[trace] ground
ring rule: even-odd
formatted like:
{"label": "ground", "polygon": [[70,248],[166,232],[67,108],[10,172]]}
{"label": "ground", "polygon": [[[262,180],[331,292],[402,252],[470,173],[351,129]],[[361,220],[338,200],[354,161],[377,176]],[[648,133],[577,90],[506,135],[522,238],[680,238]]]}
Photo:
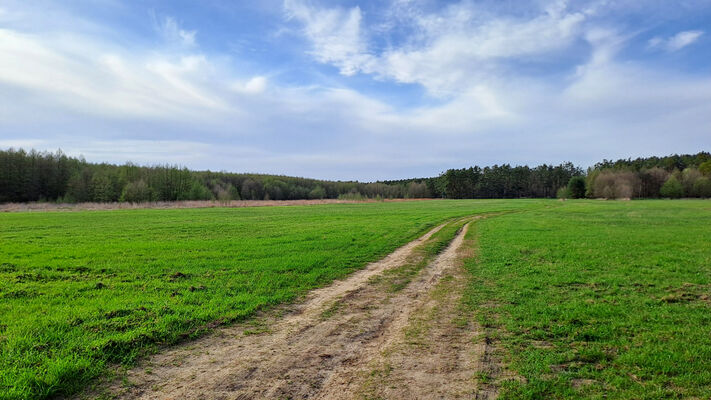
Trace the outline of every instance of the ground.
{"label": "ground", "polygon": [[[2,215],[1,238],[12,245],[1,248],[3,282],[1,286],[2,398],[42,398],[53,392],[27,392],[11,378],[47,379],[59,364],[69,371],[82,365],[82,359],[53,358],[80,349],[76,354],[100,361],[92,373],[58,376],[77,383],[60,389],[81,397],[178,398],[708,398],[711,394],[711,242],[711,203],[707,201],[582,201],[447,201],[299,206],[265,209],[141,210]],[[72,313],[62,308],[65,298],[49,304],[47,295],[59,290],[81,293]],[[55,323],[47,335],[30,323]],[[52,335],[65,332],[73,341],[52,341]],[[49,366],[44,376],[30,366],[39,362]],[[93,239],[80,229],[93,227]],[[231,237],[250,238],[239,245]],[[141,220],[151,228],[130,224]],[[69,266],[86,265],[80,272]],[[101,358],[102,353],[123,356]],[[104,263],[91,262],[103,255]],[[76,239],[67,244],[62,236]]]}

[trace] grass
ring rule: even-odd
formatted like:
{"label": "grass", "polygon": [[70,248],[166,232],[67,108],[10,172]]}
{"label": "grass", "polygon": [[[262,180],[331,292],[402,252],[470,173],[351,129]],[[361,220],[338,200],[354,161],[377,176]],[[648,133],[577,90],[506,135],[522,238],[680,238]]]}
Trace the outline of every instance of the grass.
{"label": "grass", "polygon": [[711,398],[711,201],[639,201],[625,202],[569,201],[554,207],[504,215],[479,221],[469,234],[478,240],[478,257],[468,262],[472,283],[466,293],[466,304],[477,313],[479,323],[507,367],[521,378],[500,382],[502,399],[604,398],[615,399]]}
{"label": "grass", "polygon": [[420,271],[436,258],[436,256],[444,250],[467,222],[471,220],[469,217],[464,219],[457,219],[448,223],[432,235],[424,242],[417,246],[407,260],[404,265],[384,271],[382,274],[374,276],[370,280],[371,283],[384,285],[389,292],[394,293],[404,289]]}
{"label": "grass", "polygon": [[[621,202],[583,201],[494,200],[490,201],[439,201],[230,209],[142,210],[0,214],[0,399],[36,399],[73,394],[113,370],[112,365],[130,366],[140,357],[166,345],[199,336],[214,327],[247,318],[260,309],[295,300],[313,288],[323,286],[379,258],[443,221],[482,213],[499,214],[474,223],[467,238],[476,239],[478,255],[466,264],[472,281],[463,298],[504,365],[520,379],[504,380],[487,371],[476,376],[480,381],[500,385],[502,398],[711,398],[711,201],[643,201]],[[419,249],[421,259],[430,259],[446,245],[461,224],[451,223]],[[418,262],[380,278],[395,291],[405,286],[422,265]],[[247,333],[259,333],[268,328],[257,325]]]}
{"label": "grass", "polygon": [[38,399],[73,394],[111,371],[112,364],[131,365],[138,358],[163,346],[199,336],[215,326],[251,317],[259,309],[294,300],[314,288],[341,277],[386,254],[444,220],[482,213],[535,208],[551,202],[541,201],[490,201],[441,201],[232,209],[138,210],[0,214],[0,399]]}
{"label": "grass", "polygon": [[[403,264],[394,268],[387,269],[380,274],[369,279],[369,283],[373,285],[377,285],[384,289],[385,293],[392,294],[398,292],[406,287],[419,272],[436,258],[450,243],[459,232],[460,230],[471,218],[466,218],[462,219],[455,219],[448,222],[426,240],[415,247]],[[331,304],[320,314],[320,318],[324,320],[339,316],[342,311],[347,309],[347,305],[343,298],[339,298]]]}

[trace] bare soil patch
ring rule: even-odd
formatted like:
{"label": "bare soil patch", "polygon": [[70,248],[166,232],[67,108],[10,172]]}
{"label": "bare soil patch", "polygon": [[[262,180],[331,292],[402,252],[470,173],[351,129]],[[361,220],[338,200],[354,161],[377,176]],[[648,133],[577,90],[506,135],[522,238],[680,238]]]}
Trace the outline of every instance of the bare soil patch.
{"label": "bare soil patch", "polygon": [[463,244],[468,224],[462,230],[443,253],[438,256],[400,295],[391,299],[395,312],[392,320],[375,339],[363,344],[357,361],[347,364],[332,374],[316,397],[322,399],[376,398],[398,399],[442,399],[473,398],[477,395],[476,363],[479,358],[475,341],[477,333],[461,305],[461,294],[467,280],[461,265],[462,252],[469,251]]}
{"label": "bare soil patch", "polygon": [[459,299],[466,280],[460,264],[467,224],[457,235],[447,248],[401,288],[388,284],[386,272],[415,265],[420,257],[416,249],[440,229],[442,224],[420,238],[400,248],[382,260],[371,264],[344,280],[310,293],[304,302],[281,310],[283,315],[268,315],[249,323],[223,328],[208,336],[186,345],[175,347],[152,357],[111,385],[108,391],[119,398],[164,399],[201,399],[306,398],[339,399],[382,397],[399,399],[470,398],[477,396],[477,364],[482,358],[475,340],[476,330],[471,326]]}

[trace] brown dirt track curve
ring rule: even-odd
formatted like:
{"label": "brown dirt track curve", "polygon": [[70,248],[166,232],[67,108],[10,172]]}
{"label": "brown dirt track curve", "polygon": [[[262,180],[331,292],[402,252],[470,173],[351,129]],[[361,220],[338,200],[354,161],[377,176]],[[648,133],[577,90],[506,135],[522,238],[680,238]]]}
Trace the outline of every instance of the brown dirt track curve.
{"label": "brown dirt track curve", "polygon": [[476,372],[484,370],[485,348],[478,344],[478,329],[459,301],[466,281],[461,259],[472,256],[473,244],[465,241],[468,222],[443,252],[416,274],[403,289],[394,291],[377,280],[387,272],[417,262],[417,249],[444,225],[436,227],[423,236],[401,247],[383,259],[327,287],[312,291],[303,302],[259,318],[255,321],[224,328],[193,342],[171,348],[150,358],[105,389],[113,396],[120,398],[161,399],[335,399],[370,398],[406,399],[493,398],[497,393],[490,388],[478,385]]}

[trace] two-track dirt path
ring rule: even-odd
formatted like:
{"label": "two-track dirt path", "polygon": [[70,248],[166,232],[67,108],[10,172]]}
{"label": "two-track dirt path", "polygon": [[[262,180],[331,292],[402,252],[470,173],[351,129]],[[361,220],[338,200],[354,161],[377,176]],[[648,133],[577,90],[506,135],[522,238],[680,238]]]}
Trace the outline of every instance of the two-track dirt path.
{"label": "two-track dirt path", "polygon": [[164,399],[293,399],[306,398],[339,399],[382,397],[408,399],[489,397],[488,393],[477,391],[476,373],[481,356],[475,339],[476,329],[469,324],[459,301],[466,280],[460,262],[464,251],[472,251],[470,246],[464,246],[467,223],[444,251],[412,278],[404,288],[397,290],[377,279],[387,272],[416,262],[418,246],[426,242],[442,225],[344,280],[311,292],[303,303],[289,307],[285,316],[263,316],[257,333],[246,334],[251,328],[245,324],[225,328],[194,342],[173,348],[154,356],[128,373],[123,382],[114,384],[109,391],[121,398]]}

